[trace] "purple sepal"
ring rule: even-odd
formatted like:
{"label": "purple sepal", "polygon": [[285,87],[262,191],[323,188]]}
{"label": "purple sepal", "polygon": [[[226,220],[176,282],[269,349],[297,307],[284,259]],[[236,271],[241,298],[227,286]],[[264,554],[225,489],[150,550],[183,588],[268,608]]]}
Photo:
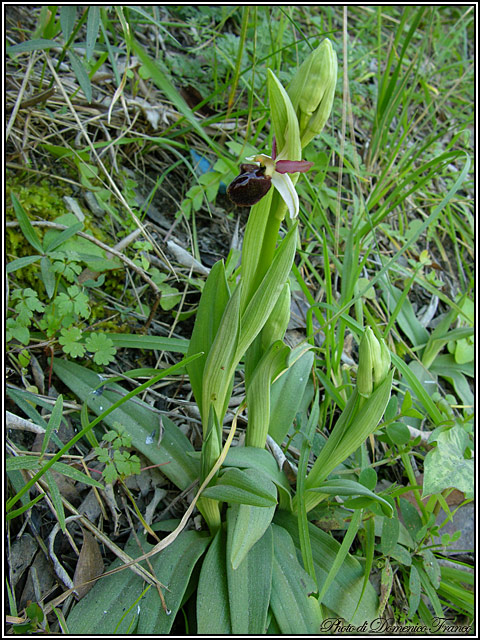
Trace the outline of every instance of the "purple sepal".
{"label": "purple sepal", "polygon": [[312,162],[302,160],[298,161],[284,160],[278,160],[275,164],[275,169],[279,174],[294,173],[301,172],[302,173],[306,172],[314,166],[314,163]]}

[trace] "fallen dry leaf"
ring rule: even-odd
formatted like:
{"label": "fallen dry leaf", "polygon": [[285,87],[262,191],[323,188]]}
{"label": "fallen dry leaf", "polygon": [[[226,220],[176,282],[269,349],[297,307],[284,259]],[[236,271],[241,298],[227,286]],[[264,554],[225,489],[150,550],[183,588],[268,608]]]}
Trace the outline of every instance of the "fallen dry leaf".
{"label": "fallen dry leaf", "polygon": [[103,573],[104,565],[103,560],[98,543],[94,536],[87,531],[83,530],[83,545],[78,559],[73,581],[80,601],[96,583],[82,584],[95,578]]}

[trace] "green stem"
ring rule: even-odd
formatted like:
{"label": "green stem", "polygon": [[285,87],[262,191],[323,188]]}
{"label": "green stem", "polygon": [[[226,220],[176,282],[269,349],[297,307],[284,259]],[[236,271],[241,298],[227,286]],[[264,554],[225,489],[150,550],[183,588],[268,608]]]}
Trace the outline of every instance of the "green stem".
{"label": "green stem", "polygon": [[212,536],[217,532],[221,525],[220,505],[219,501],[213,499],[200,497],[197,503],[197,507],[206,521]]}
{"label": "green stem", "polygon": [[[282,221],[275,216],[276,206],[275,200],[272,200],[269,216],[265,230],[254,282],[254,290],[257,288],[265,275],[272,262],[278,238],[281,222]],[[274,194],[275,199],[276,194]]]}

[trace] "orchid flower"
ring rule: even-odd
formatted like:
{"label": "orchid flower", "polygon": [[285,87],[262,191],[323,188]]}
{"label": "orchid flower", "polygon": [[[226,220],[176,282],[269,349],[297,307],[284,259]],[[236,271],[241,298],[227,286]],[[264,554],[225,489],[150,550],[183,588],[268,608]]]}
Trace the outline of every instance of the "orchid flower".
{"label": "orchid flower", "polygon": [[288,208],[291,219],[297,218],[299,209],[299,202],[297,193],[289,174],[302,173],[308,171],[315,163],[303,160],[297,161],[289,160],[283,157],[283,152],[276,156],[276,142],[274,137],[272,151],[272,156],[261,154],[246,159],[256,164],[241,164],[240,169],[241,173],[230,184],[227,188],[227,194],[234,203],[241,206],[251,206],[259,201],[268,192],[272,185],[277,189]]}

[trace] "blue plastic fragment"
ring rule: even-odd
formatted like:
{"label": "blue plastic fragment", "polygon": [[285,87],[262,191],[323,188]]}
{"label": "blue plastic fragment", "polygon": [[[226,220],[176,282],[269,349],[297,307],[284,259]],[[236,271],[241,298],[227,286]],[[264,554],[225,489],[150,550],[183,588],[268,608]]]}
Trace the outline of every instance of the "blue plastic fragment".
{"label": "blue plastic fragment", "polygon": [[[208,158],[197,153],[194,149],[190,149],[190,153],[194,167],[194,170],[197,176],[201,176],[209,172],[213,171],[214,163],[209,160]],[[226,193],[226,187],[225,183],[221,182],[219,186],[219,193],[224,194]]]}

